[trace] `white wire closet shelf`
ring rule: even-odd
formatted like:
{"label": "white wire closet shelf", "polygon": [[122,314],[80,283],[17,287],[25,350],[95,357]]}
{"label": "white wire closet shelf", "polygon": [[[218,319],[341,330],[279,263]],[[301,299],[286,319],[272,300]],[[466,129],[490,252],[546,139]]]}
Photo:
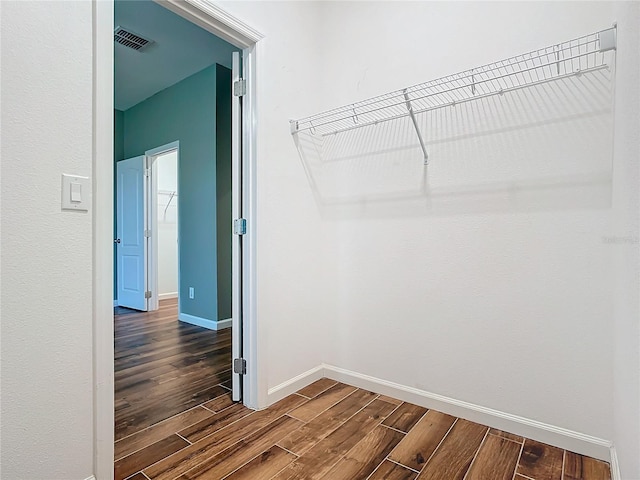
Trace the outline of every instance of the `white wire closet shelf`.
{"label": "white wire closet shelf", "polygon": [[426,163],[428,159],[426,144],[416,119],[417,115],[438,109],[557,80],[603,69],[609,69],[606,52],[616,49],[616,27],[614,27],[503,60],[364,100],[291,122],[291,134],[304,132],[323,137],[410,116]]}

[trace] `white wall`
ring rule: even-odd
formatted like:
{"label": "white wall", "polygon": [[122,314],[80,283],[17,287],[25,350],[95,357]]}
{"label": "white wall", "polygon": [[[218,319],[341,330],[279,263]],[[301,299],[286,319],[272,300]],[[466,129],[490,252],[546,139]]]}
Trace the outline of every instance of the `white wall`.
{"label": "white wall", "polygon": [[[332,276],[335,289],[328,298],[339,299],[339,311],[330,325],[335,339],[324,360],[340,367],[483,406],[606,439],[612,439],[613,343],[611,325],[613,299],[611,249],[601,241],[610,228],[611,116],[602,123],[596,157],[584,157],[580,144],[565,136],[595,125],[563,125],[538,133],[535,142],[525,137],[526,149],[519,143],[526,130],[496,135],[487,149],[485,136],[453,143],[444,156],[432,155],[432,184],[448,186],[445,206],[424,198],[420,209],[387,203],[372,205],[360,200],[356,208],[333,208],[336,219],[325,221],[325,255],[340,259]],[[613,20],[611,3],[462,3],[331,2],[324,8],[323,97],[328,108],[508,57],[609,27]],[[492,180],[504,180],[505,170],[516,164],[535,188],[492,192]],[[571,183],[584,173],[599,174],[594,202],[570,203],[577,195]],[[455,188],[459,180],[464,186],[466,172],[479,175],[488,195],[475,197]],[[570,183],[543,180],[548,170],[555,176],[560,161]],[[474,123],[466,109],[451,121]],[[535,113],[537,105],[522,103],[517,113]],[[462,164],[449,171],[439,161]]]}
{"label": "white wall", "polygon": [[177,192],[178,188],[177,177],[177,171],[178,152],[174,151],[160,156],[156,160],[158,191],[157,201],[158,249],[158,295],[177,294],[178,290],[178,240],[177,219],[179,196],[171,196],[167,192]]}
{"label": "white wall", "polygon": [[1,89],[2,187],[2,286],[0,302],[2,306],[2,409],[0,422],[2,430],[2,478],[14,480],[81,480],[91,476],[93,468],[92,248],[92,214],[61,211],[61,173],[90,176],[92,169],[92,8],[91,2],[3,2],[0,21],[2,77]]}
{"label": "white wall", "polygon": [[613,285],[614,289],[613,314],[611,323],[614,333],[614,360],[613,364],[614,380],[614,442],[619,459],[623,479],[640,479],[640,254],[639,206],[640,180],[640,97],[639,93],[640,75],[640,4],[636,2],[616,3],[615,12],[619,27],[619,38],[617,68],[618,75],[615,124],[613,214],[610,235],[619,239],[618,243],[611,244],[615,276]]}

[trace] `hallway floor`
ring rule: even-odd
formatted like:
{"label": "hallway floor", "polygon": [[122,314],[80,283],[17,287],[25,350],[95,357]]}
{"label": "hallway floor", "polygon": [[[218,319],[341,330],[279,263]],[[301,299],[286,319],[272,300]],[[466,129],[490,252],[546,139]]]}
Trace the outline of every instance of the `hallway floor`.
{"label": "hallway floor", "polygon": [[223,394],[229,391],[231,374],[231,329],[225,329],[218,332],[177,321],[177,299],[161,300],[159,310],[151,312],[141,312],[120,307],[116,308],[114,317],[115,339],[115,439],[118,440]]}
{"label": "hallway floor", "polygon": [[138,480],[204,479],[217,480],[365,480],[610,480],[610,468],[606,463],[458,418],[323,378],[262,411],[255,412],[232,402],[228,388],[230,356],[230,331],[210,332],[176,322],[176,306],[164,302],[160,312],[123,314],[116,317],[116,366],[116,411],[115,478]]}

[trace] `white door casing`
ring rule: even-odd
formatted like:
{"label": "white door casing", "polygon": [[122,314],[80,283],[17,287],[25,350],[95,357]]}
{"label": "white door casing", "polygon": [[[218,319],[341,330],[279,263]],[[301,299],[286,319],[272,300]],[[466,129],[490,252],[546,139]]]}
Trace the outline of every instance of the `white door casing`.
{"label": "white door casing", "polygon": [[117,202],[116,243],[117,287],[118,305],[142,311],[148,311],[148,300],[146,296],[148,282],[147,273],[147,263],[148,247],[145,232],[147,221],[147,184],[145,176],[146,156],[140,156],[117,162],[117,174],[116,187]]}

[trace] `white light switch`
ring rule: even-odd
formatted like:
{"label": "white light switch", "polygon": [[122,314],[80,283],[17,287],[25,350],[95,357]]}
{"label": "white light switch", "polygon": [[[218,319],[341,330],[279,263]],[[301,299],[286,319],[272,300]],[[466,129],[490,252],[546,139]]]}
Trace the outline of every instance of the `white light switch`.
{"label": "white light switch", "polygon": [[90,198],[89,191],[89,178],[80,176],[63,174],[62,177],[62,209],[65,210],[88,211]]}
{"label": "white light switch", "polygon": [[71,188],[71,196],[70,201],[76,203],[81,202],[82,200],[82,192],[81,185],[80,183],[72,182],[70,186]]}

